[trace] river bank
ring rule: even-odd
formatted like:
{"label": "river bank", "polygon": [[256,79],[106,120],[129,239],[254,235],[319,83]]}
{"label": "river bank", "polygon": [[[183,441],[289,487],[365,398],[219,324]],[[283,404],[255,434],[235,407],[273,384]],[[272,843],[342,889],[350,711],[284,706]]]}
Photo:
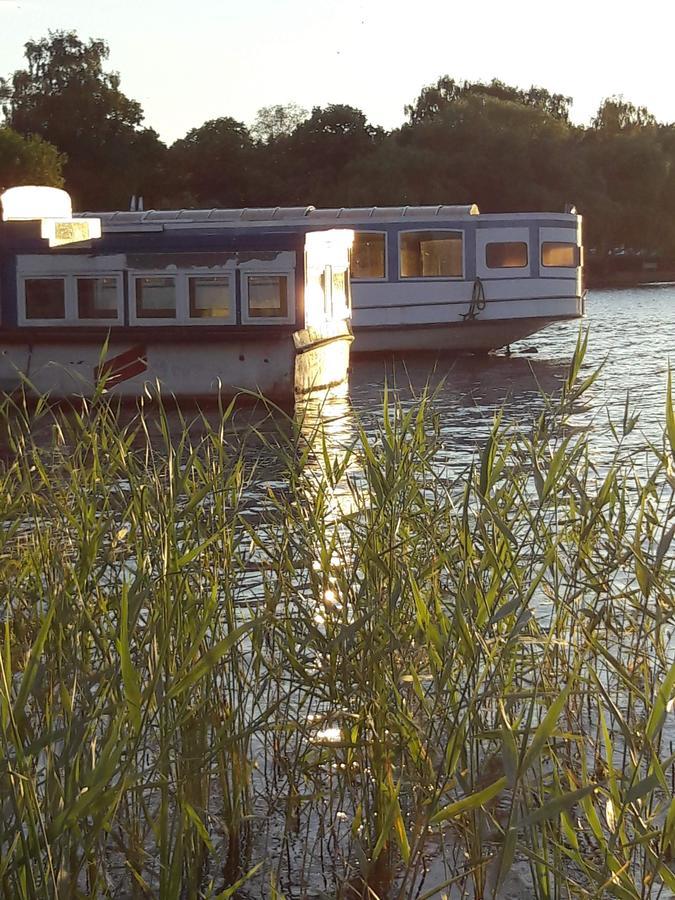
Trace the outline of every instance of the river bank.
{"label": "river bank", "polygon": [[603,272],[584,269],[584,285],[590,289],[598,289],[620,287],[635,287],[653,284],[675,283],[675,267],[660,269],[643,269],[627,271]]}

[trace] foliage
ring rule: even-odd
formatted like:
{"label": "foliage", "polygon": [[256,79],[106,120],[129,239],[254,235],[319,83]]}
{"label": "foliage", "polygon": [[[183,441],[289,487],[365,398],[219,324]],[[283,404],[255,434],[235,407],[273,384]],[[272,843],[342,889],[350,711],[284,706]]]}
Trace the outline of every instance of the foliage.
{"label": "foliage", "polygon": [[62,188],[64,182],[62,172],[64,157],[54,146],[37,136],[24,137],[8,127],[0,127],[0,193],[10,187],[27,184],[40,184]]}
{"label": "foliage", "polygon": [[191,421],[157,403],[126,417],[103,392],[76,410],[6,401],[2,409],[5,451],[0,483],[0,864],[1,895],[15,898],[301,896],[406,898],[450,895],[492,898],[511,893],[540,898],[575,896],[657,897],[675,891],[672,714],[675,697],[673,540],[675,533],[675,414],[669,385],[663,442],[641,447],[630,412],[611,428],[616,447],[610,459],[595,460],[586,435],[570,422],[597,374],[584,372],[581,340],[560,396],[544,399],[531,421],[512,425],[498,418],[472,468],[450,482],[432,395],[403,406],[386,389],[376,422],[353,420],[336,435],[334,411],[305,409],[296,420],[275,419],[241,432],[231,407]]}
{"label": "foliage", "polygon": [[74,32],[55,31],[39,41],[30,41],[25,46],[27,68],[16,71],[10,79],[0,81],[0,98],[8,125],[23,135],[38,135],[52,143],[68,157],[63,172],[77,206],[91,205],[100,208],[126,206],[130,195],[144,192],[144,183],[162,147],[155,132],[141,130],[143,115],[140,104],[126,97],[120,89],[120,76],[116,73],[106,73],[102,67],[110,51],[105,41],[93,39],[86,43],[81,41]]}
{"label": "foliage", "polygon": [[310,203],[317,206],[348,205],[348,199],[338,197],[337,185],[341,184],[346,169],[353,161],[367,158],[383,139],[383,130],[369,124],[363,112],[349,105],[332,104],[323,108],[315,106],[310,116],[299,124],[292,133],[268,145],[267,153],[280,180],[283,203],[303,205]]}
{"label": "foliage", "polygon": [[254,139],[263,143],[267,144],[280,138],[291,134],[308,116],[307,110],[293,103],[269,106],[259,109],[251,129],[251,134]]}
{"label": "foliage", "polygon": [[564,122],[568,122],[572,98],[557,94],[552,94],[544,88],[533,86],[527,91],[508,85],[495,78],[490,83],[464,81],[459,82],[446,75],[439,78],[436,84],[424,87],[414,104],[404,107],[410,124],[416,124],[433,119],[454,103],[468,97],[492,98],[539,109]]}
{"label": "foliage", "polygon": [[620,96],[614,96],[604,100],[592,122],[592,127],[596,129],[604,129],[607,133],[647,128],[646,127],[657,125],[654,115],[644,106],[636,106]]}
{"label": "foliage", "polygon": [[[76,208],[126,208],[132,196],[143,197],[145,208],[175,206],[233,207],[295,205],[325,206],[477,203],[482,211],[561,210],[572,202],[585,217],[585,243],[596,252],[586,260],[601,269],[611,262],[614,251],[650,254],[675,263],[675,125],[659,123],[649,111],[617,95],[604,100],[588,128],[570,124],[571,98],[535,85],[526,90],[495,79],[489,82],[457,80],[447,75],[426,86],[405,109],[406,122],[389,133],[370,123],[361,109],[338,103],[312,109],[311,115],[294,103],[261,107],[251,127],[226,115],[203,123],[167,149],[152,129],[142,127],[143,109],[121,91],[119,74],[104,71],[108,45],[102,40],[81,41],[74,32],[51,32],[47,38],[26,44],[26,67],[0,83],[0,94],[8,124],[26,139],[35,134],[54,145],[60,155],[65,187],[73,194]],[[45,178],[49,178],[48,150],[31,144],[33,156],[43,154]],[[25,149],[13,165],[22,171]]]}
{"label": "foliage", "polygon": [[169,151],[169,166],[174,173],[183,195],[181,205],[236,207],[249,205],[252,192],[255,188],[253,141],[245,125],[228,116],[206,122],[198,128],[193,129],[182,139],[175,142]]}

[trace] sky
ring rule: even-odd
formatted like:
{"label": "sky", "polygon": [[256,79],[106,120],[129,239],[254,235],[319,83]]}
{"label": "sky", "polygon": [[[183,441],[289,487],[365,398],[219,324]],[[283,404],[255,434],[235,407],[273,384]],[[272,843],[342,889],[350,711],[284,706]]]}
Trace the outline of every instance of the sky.
{"label": "sky", "polygon": [[524,89],[533,84],[573,97],[572,119],[587,125],[605,96],[620,94],[635,104],[647,106],[660,121],[675,122],[675,91],[673,87],[673,35],[675,31],[675,0],[552,0],[267,0],[0,0],[0,75],[7,76],[23,65],[24,42],[46,36],[49,30],[76,30],[81,38],[104,38],[110,46],[109,68],[120,72],[122,91],[142,104],[146,123],[169,143],[210,119],[228,115],[252,125],[259,107],[293,102],[307,109],[343,102],[362,109],[372,123],[390,129],[403,123],[405,105],[414,101],[423,87],[445,74],[460,80],[489,80],[495,77]]}

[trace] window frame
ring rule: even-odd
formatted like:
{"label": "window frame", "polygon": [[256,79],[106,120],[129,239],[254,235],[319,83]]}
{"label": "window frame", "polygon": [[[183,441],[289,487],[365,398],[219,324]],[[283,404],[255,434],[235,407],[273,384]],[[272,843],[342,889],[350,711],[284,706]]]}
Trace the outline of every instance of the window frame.
{"label": "window frame", "polygon": [[[201,267],[171,271],[132,269],[128,271],[129,324],[138,327],[177,325],[184,325],[192,327],[198,327],[236,324],[236,315],[237,305],[235,268],[226,266],[218,269]],[[229,278],[231,306],[229,316],[207,317],[190,317],[189,277],[202,277]],[[176,315],[172,317],[143,317],[137,315],[136,298],[136,283],[139,278],[173,278],[176,292]]]}
{"label": "window frame", "polygon": [[[349,279],[351,283],[379,283],[388,281],[389,273],[388,247],[389,236],[388,232],[380,229],[365,229],[354,227],[355,234],[371,234],[382,235],[384,238],[384,274],[381,276],[359,277],[352,276],[351,271],[351,255],[350,253],[349,272]],[[351,253],[353,253],[353,244],[352,249]]]}
{"label": "window frame", "polygon": [[[123,309],[124,303],[123,276],[121,272],[104,271],[88,273],[80,271],[76,273],[40,272],[29,272],[22,272],[18,279],[17,302],[17,324],[22,327],[55,327],[62,326],[93,327],[100,326],[109,327],[123,324]],[[116,285],[117,318],[108,318],[86,319],[78,316],[77,278],[87,279],[104,278],[115,279]],[[51,318],[32,319],[27,317],[26,304],[26,282],[32,280],[61,280],[64,284],[64,318]]]}
{"label": "window frame", "polygon": [[[183,288],[177,298],[179,308],[181,296],[183,297],[185,317],[184,323],[192,326],[215,325],[236,325],[237,300],[235,267],[224,267],[220,270],[192,268],[188,270],[180,270],[178,274],[183,276]],[[229,282],[230,296],[230,310],[228,316],[200,317],[194,317],[190,315],[190,301],[189,278],[200,278],[212,277],[217,278],[227,278]]]}
{"label": "window frame", "polygon": [[[441,228],[440,227],[420,227],[401,230],[398,231],[398,277],[399,281],[410,282],[429,282],[460,281],[465,280],[466,266],[466,230],[459,228]],[[441,276],[422,275],[404,276],[402,273],[402,239],[404,235],[424,233],[426,232],[443,233],[458,235],[461,237],[462,246],[461,259],[461,273],[458,275],[439,275]]]}
{"label": "window frame", "polygon": [[[85,326],[94,327],[98,325],[107,326],[124,325],[124,303],[123,274],[118,272],[114,273],[95,272],[91,274],[73,273],[72,277],[74,284],[74,310],[76,323]],[[102,279],[104,278],[114,279],[116,283],[116,298],[117,314],[116,318],[83,318],[79,316],[79,300],[77,288],[77,283],[79,279],[87,280]]]}
{"label": "window frame", "polygon": [[[529,245],[527,240],[508,240],[504,241],[490,240],[484,244],[484,261],[485,269],[491,272],[498,272],[518,270],[529,270],[530,262]],[[494,266],[489,264],[488,259],[488,248],[494,245],[499,245],[501,244],[512,244],[523,245],[525,248],[525,261],[522,265]]]}
{"label": "window frame", "polygon": [[[241,318],[242,324],[251,325],[290,325],[295,324],[296,293],[295,276],[295,270],[277,268],[273,269],[251,267],[240,268],[241,276]],[[288,311],[286,316],[280,317],[266,317],[250,316],[249,311],[249,280],[253,277],[285,277],[287,281],[287,299]]]}
{"label": "window frame", "polygon": [[[180,323],[179,315],[180,297],[177,272],[168,272],[164,270],[130,270],[128,274],[129,280],[128,302],[129,320],[130,325],[139,326],[175,325]],[[139,279],[152,278],[172,278],[175,286],[175,305],[176,315],[172,317],[145,317],[137,315],[137,303],[136,284]]]}
{"label": "window frame", "polygon": [[[546,240],[542,239],[540,242],[540,267],[547,270],[552,269],[574,271],[582,267],[582,249],[576,240],[568,241],[556,239],[557,240]],[[563,245],[569,245],[575,249],[575,261],[573,265],[548,264],[544,262],[544,249],[546,244]]]}

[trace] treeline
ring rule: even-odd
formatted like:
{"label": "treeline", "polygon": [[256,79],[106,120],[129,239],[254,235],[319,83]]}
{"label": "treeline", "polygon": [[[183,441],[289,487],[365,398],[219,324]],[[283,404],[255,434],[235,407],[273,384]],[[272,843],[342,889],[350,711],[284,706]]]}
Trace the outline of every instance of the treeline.
{"label": "treeline", "polygon": [[389,132],[369,123],[362,111],[346,104],[331,104],[308,112],[292,104],[262,108],[250,126],[226,116],[209,121],[167,147],[152,128],[144,127],[141,104],[123,95],[118,74],[105,71],[108,48],[104,40],[81,41],[74,32],[51,32],[47,38],[25,44],[26,66],[0,82],[0,99],[5,121],[0,131],[0,188],[35,181],[67,187],[78,209],[127,209],[132,196],[143,197],[145,207],[331,206],[460,203],[476,202],[483,211],[561,210],[571,202],[586,216],[586,244],[604,257],[611,248],[624,247],[669,258],[675,257],[675,125],[659,123],[647,110],[615,96],[604,101],[590,125],[580,128],[569,121],[571,98],[535,86],[525,91],[499,82],[461,82],[445,76],[423,90],[405,110],[405,123]]}

